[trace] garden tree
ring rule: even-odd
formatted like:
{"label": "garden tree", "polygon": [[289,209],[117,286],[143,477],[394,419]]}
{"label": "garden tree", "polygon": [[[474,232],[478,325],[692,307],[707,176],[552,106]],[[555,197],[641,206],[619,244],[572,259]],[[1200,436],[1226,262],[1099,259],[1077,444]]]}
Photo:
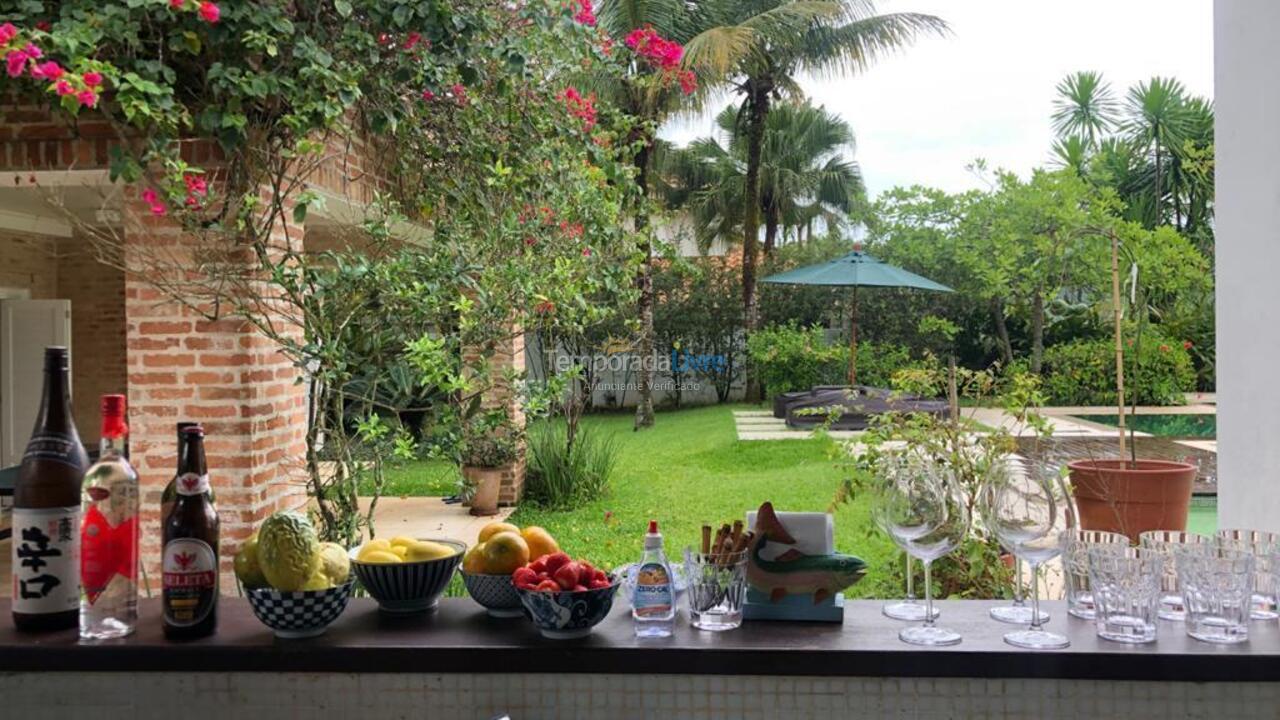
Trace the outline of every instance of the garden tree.
{"label": "garden tree", "polygon": [[[799,97],[799,76],[803,73],[849,73],[865,70],[882,54],[905,47],[923,32],[943,32],[947,25],[937,17],[913,13],[877,14],[872,0],[763,0],[748,2],[737,0],[709,0],[696,4],[693,14],[712,19],[707,25],[716,28],[688,41],[686,62],[697,71],[703,84],[727,87],[742,97],[740,112],[746,143],[742,216],[744,324],[747,336],[758,327],[757,278],[760,215],[758,207],[766,122],[774,101],[783,96]],[[748,367],[747,399],[759,400],[760,387]]]}
{"label": "garden tree", "polygon": [[[356,486],[370,467],[363,450],[413,452],[413,437],[387,422],[408,408],[387,406],[378,385],[405,380],[369,376],[369,361],[415,370],[417,394],[448,396],[446,407],[431,406],[431,435],[446,434],[475,409],[489,382],[487,358],[522,322],[553,315],[564,325],[592,320],[589,296],[620,290],[633,271],[631,243],[619,219],[633,183],[618,151],[592,135],[628,125],[621,116],[590,124],[562,81],[586,65],[614,63],[578,11],[551,0],[504,7],[490,3],[347,0],[305,6],[273,3],[130,2],[0,2],[0,45],[9,67],[0,89],[68,116],[98,112],[120,132],[112,147],[112,179],[129,183],[155,216],[165,215],[184,229],[184,253],[142,250],[99,228],[84,226],[105,260],[146,278],[165,294],[209,319],[237,318],[253,324],[308,376],[312,409],[307,435],[307,477],[326,538],[351,543],[372,516],[355,505]],[[331,252],[309,253],[296,242],[309,209],[322,201],[305,183],[318,167],[365,141],[377,164],[379,194],[352,235]],[[208,137],[218,146],[206,168],[189,165],[181,146]],[[407,220],[427,226],[431,239],[407,244],[397,230]]]}
{"label": "garden tree", "polygon": [[738,267],[727,258],[706,257],[674,261],[660,267],[655,279],[657,300],[655,326],[660,345],[673,362],[674,401],[678,408],[683,399],[681,381],[711,382],[718,402],[727,402],[734,384],[741,375],[743,363],[740,331],[742,325]]}
{"label": "garden tree", "polygon": [[1116,127],[1118,108],[1110,86],[1099,73],[1091,71],[1080,71],[1067,76],[1057,85],[1058,96],[1054,103],[1052,122],[1053,128],[1060,138],[1079,138],[1085,147],[1094,147],[1099,140]]}
{"label": "garden tree", "polygon": [[1165,197],[1167,193],[1166,163],[1171,150],[1181,146],[1188,124],[1187,102],[1184,86],[1177,79],[1156,77],[1130,88],[1125,100],[1123,130],[1138,149],[1152,154],[1154,171],[1151,193],[1154,206],[1154,226],[1165,222]]}
{"label": "garden tree", "polygon": [[[854,133],[847,122],[825,109],[802,102],[779,104],[767,119],[761,156],[759,206],[765,220],[764,257],[770,257],[781,234],[789,228],[811,227],[816,219],[827,229],[847,231],[850,212],[865,199],[865,188],[859,166],[848,157],[854,152]],[[737,109],[731,106],[721,111],[714,121],[720,135],[697,139],[671,157],[664,170],[673,177],[671,184],[679,190],[670,199],[690,212],[699,246],[707,248],[714,239],[730,240],[740,238],[744,200],[747,145]]]}

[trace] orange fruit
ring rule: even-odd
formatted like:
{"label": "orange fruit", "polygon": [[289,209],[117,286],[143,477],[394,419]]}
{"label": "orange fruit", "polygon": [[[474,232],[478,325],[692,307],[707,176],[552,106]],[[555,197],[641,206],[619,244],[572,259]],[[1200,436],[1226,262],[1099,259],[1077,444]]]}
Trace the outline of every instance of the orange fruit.
{"label": "orange fruit", "polygon": [[523,538],[517,532],[503,531],[492,535],[488,540],[484,542],[482,551],[484,572],[490,574],[510,574],[517,568],[523,566],[529,562],[529,547]]}
{"label": "orange fruit", "polygon": [[516,526],[510,523],[500,522],[490,522],[479,531],[477,542],[482,543],[487,542],[490,537],[500,532],[511,532],[519,534],[521,530]]}
{"label": "orange fruit", "polygon": [[480,543],[470,548],[465,555],[462,564],[462,571],[474,574],[485,574],[484,543]]}
{"label": "orange fruit", "polygon": [[528,546],[531,559],[536,559],[545,555],[551,554],[561,551],[558,543],[548,531],[538,526],[527,526],[520,532]]}

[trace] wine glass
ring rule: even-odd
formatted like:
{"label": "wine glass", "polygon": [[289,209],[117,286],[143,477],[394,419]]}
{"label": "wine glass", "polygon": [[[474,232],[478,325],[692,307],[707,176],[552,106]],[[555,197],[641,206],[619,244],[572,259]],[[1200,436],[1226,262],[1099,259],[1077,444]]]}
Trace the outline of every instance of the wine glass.
{"label": "wine glass", "polygon": [[1029,628],[1004,634],[1004,642],[1015,646],[1036,649],[1066,648],[1070,644],[1066,637],[1043,629],[1039,608],[1038,578],[1041,565],[1062,553],[1063,535],[1069,530],[1070,506],[1065,486],[1056,474],[1023,465],[1020,473],[1010,473],[1009,481],[994,490],[987,498],[989,504],[983,515],[1002,544],[1032,567],[1032,616]]}
{"label": "wine glass", "polygon": [[[1013,599],[1010,605],[994,607],[989,610],[989,616],[997,621],[1009,624],[1026,625],[1031,623],[1034,615],[1042,624],[1051,618],[1048,612],[1034,609],[1026,605],[1023,587],[1023,561],[1001,540],[1002,549],[1014,555],[1013,580]],[[1019,471],[1019,466],[1010,460],[1002,462],[995,462],[989,467],[979,492],[978,513],[985,528],[991,530],[992,524],[983,515],[991,505],[991,495],[1010,480],[1011,475]]]}
{"label": "wine glass", "polygon": [[[911,555],[904,552],[906,569],[906,598],[886,602],[882,609],[884,615],[893,619],[915,622],[925,619],[926,607],[914,594],[914,581]],[[912,461],[907,453],[894,452],[884,455],[876,467],[877,483],[883,486],[906,476]],[[888,519],[876,509],[880,506],[876,505],[873,508],[873,519],[886,533],[891,535]],[[940,611],[934,607],[932,617],[937,618]]]}
{"label": "wine glass", "polygon": [[910,472],[879,488],[876,510],[893,541],[924,564],[925,594],[925,610],[922,625],[904,628],[898,636],[905,643],[931,646],[954,645],[961,641],[961,635],[952,630],[935,626],[935,612],[932,599],[931,563],[957,547],[968,532],[968,513],[962,500],[957,496],[942,469],[925,461],[913,464]]}

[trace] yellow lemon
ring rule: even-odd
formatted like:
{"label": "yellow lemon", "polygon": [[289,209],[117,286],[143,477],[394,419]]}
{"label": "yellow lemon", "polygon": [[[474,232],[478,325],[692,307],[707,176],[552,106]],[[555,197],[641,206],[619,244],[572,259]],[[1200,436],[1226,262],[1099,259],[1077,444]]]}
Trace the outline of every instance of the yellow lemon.
{"label": "yellow lemon", "polygon": [[357,554],[358,559],[363,560],[367,554],[374,552],[390,552],[391,545],[385,539],[377,539],[365,543]]}
{"label": "yellow lemon", "polygon": [[419,541],[417,539],[405,536],[396,536],[389,541],[391,546],[395,547],[399,546],[408,547]]}
{"label": "yellow lemon", "polygon": [[388,551],[380,550],[376,550],[362,554],[359,561],[374,564],[393,564],[402,562],[403,560],[399,555]]}
{"label": "yellow lemon", "polygon": [[419,541],[408,547],[407,560],[412,561],[423,561],[440,559],[450,557],[456,553],[454,548],[439,543],[428,541]]}
{"label": "yellow lemon", "polygon": [[408,547],[404,545],[392,545],[390,552],[398,556],[402,560],[406,559],[408,551]]}
{"label": "yellow lemon", "polygon": [[478,542],[486,542],[494,535],[500,532],[512,532],[519,534],[520,530],[517,526],[504,522],[491,522],[483,527],[479,532],[478,537]]}

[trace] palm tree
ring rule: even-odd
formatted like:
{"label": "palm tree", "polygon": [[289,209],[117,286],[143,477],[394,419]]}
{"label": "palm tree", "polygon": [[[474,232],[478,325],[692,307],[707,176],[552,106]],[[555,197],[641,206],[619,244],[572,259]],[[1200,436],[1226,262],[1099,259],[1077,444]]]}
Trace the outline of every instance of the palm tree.
{"label": "palm tree", "polygon": [[1110,86],[1099,73],[1091,71],[1080,71],[1067,76],[1057,86],[1058,97],[1054,100],[1053,128],[1060,137],[1078,136],[1087,148],[1093,147],[1099,139],[1112,130],[1117,125],[1117,105]]}
{"label": "palm tree", "polygon": [[1124,104],[1125,117],[1122,126],[1129,138],[1138,148],[1153,153],[1154,167],[1153,187],[1151,193],[1154,206],[1155,224],[1165,223],[1164,200],[1167,190],[1164,163],[1172,149],[1180,147],[1189,129],[1190,118],[1184,86],[1177,79],[1156,77],[1130,88]]}
{"label": "palm tree", "polygon": [[[947,24],[935,16],[913,13],[877,14],[873,0],[706,0],[691,4],[693,15],[708,18],[704,25],[713,28],[691,39],[686,46],[686,62],[697,70],[702,83],[726,85],[742,98],[740,113],[746,144],[742,231],[743,243],[743,295],[745,332],[750,335],[758,326],[756,266],[758,262],[760,176],[766,121],[774,101],[783,96],[800,97],[798,78],[802,73],[841,74],[864,70],[884,53],[902,48],[924,32],[945,32]],[[753,369],[748,368],[747,399],[759,399],[759,385]]]}
{"label": "palm tree", "polygon": [[[866,194],[859,164],[849,158],[855,149],[853,131],[845,120],[821,107],[815,107],[807,103],[782,103],[771,112],[766,122],[761,161],[758,207],[765,220],[764,252],[768,255],[788,228],[803,228],[817,221],[832,229],[848,224],[848,215]],[[662,171],[670,186],[669,202],[689,210],[700,246],[705,249],[714,239],[740,238],[743,217],[747,144],[736,107],[729,106],[716,116],[717,136],[698,139],[679,152],[670,153]]]}
{"label": "palm tree", "polygon": [[1052,147],[1053,161],[1058,167],[1070,169],[1077,175],[1083,178],[1087,175],[1093,141],[1081,135],[1069,135],[1055,140]]}

